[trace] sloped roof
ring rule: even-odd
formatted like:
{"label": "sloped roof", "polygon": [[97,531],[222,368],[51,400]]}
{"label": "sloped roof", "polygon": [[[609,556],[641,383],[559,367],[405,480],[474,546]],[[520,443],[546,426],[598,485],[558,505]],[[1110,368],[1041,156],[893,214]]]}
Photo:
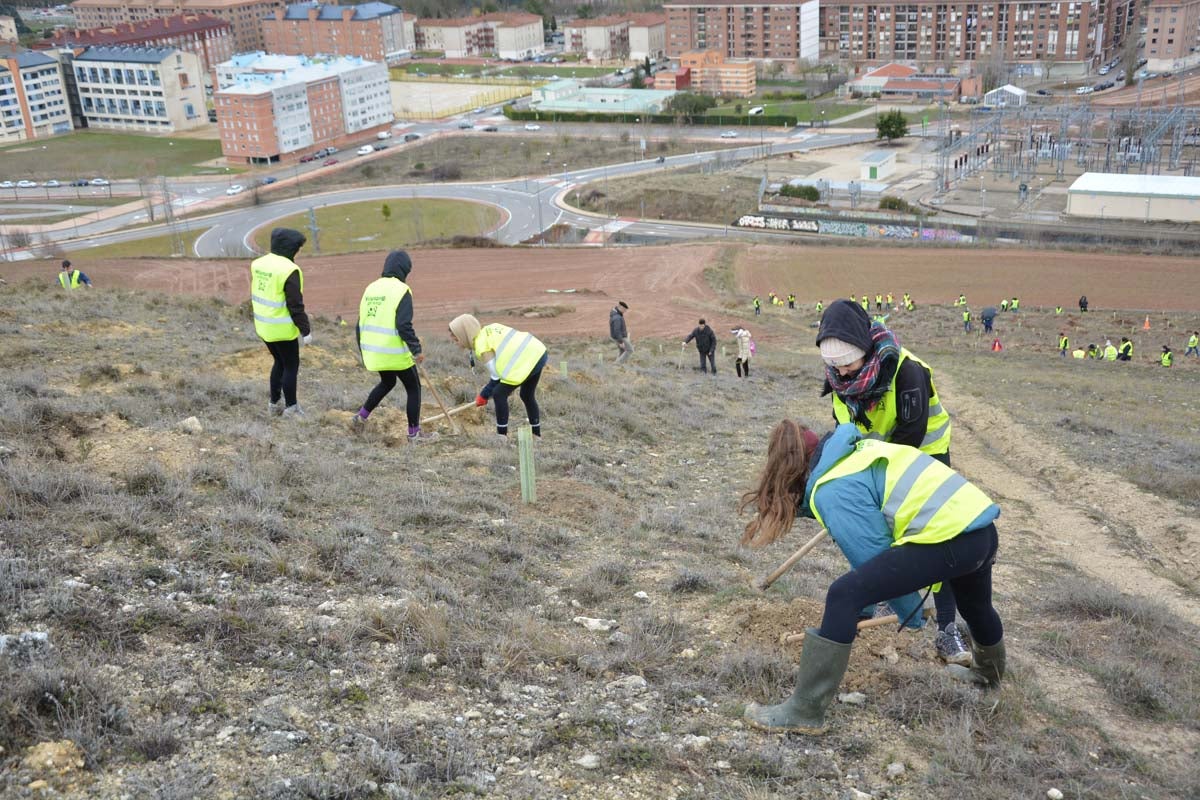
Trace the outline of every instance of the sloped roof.
{"label": "sloped roof", "polygon": [[906,78],[918,73],[918,68],[896,63],[889,63],[867,72],[861,77],[884,78]]}
{"label": "sloped roof", "polygon": [[[284,20],[308,20],[309,11],[314,8],[318,10],[317,19],[323,21],[342,21],[344,10],[353,10],[352,19],[358,21],[376,19],[394,14],[402,13],[400,8],[381,2],[368,2],[353,6],[347,6],[304,2],[287,5]],[[273,15],[266,18],[273,18]]]}
{"label": "sloped roof", "polygon": [[94,46],[88,48],[81,54],[75,57],[75,61],[84,61],[142,63],[158,64],[175,52],[175,48],[129,47],[117,46]]}

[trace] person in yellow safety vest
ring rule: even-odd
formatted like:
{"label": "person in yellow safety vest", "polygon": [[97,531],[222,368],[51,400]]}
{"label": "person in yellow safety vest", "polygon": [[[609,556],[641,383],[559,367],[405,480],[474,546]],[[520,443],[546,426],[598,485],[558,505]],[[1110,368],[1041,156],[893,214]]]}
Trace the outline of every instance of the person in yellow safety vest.
{"label": "person in yellow safety vest", "polygon": [[894,298],[893,294],[889,292],[886,296],[886,302],[888,308],[892,308],[894,303]]}
{"label": "person in yellow safety vest", "polygon": [[1133,352],[1133,342],[1126,337],[1122,337],[1120,347],[1119,345],[1117,360],[1124,361],[1131,361]]}
{"label": "person in yellow safety vest", "polygon": [[869,300],[867,294],[862,294],[860,302],[861,306],[865,311],[869,309]]}
{"label": "person in yellow safety vest", "polygon": [[822,313],[824,307],[822,301],[818,300],[815,304],[815,311],[818,313]]}
{"label": "person in yellow safety vest", "polygon": [[794,293],[789,293],[787,298],[788,306],[789,310],[795,310],[796,296]]}
{"label": "person in yellow safety vest", "polygon": [[965,294],[960,293],[958,299],[955,303],[956,306],[966,305],[967,301],[965,295]]}
{"label": "person in yellow safety vest", "polygon": [[1063,308],[1060,304],[1055,307],[1055,314],[1060,316],[1063,312]]}
{"label": "person in yellow safety vest", "polygon": [[827,731],[825,716],[848,667],[861,608],[888,600],[901,617],[902,626],[920,611],[919,590],[940,583],[962,599],[962,612],[973,642],[973,661],[945,667],[952,677],[990,688],[999,686],[1007,670],[1003,623],[992,602],[992,572],[998,548],[998,505],[979,488],[931,456],[907,446],[866,439],[851,425],[840,425],[824,441],[794,420],[783,420],[771,432],[764,469],[756,487],[743,496],[741,508],[757,512],[742,534],[742,544],[761,547],[776,541],[790,529],[796,515],[810,516],[825,528],[853,567],[828,586],[820,627],[807,630],[791,697],[776,705],[747,704],[743,719],[758,729],[818,734]]}
{"label": "person in yellow safety vest", "polygon": [[1111,361],[1117,360],[1118,354],[1117,348],[1111,343],[1111,340],[1106,340],[1106,344],[1103,353],[1104,360]]}
{"label": "person in yellow safety vest", "polygon": [[1072,357],[1075,359],[1079,359],[1081,360],[1087,358],[1087,353],[1081,348],[1077,348],[1072,351]]}
{"label": "person in yellow safety vest", "polygon": [[757,316],[761,315],[761,302],[759,297],[755,296],[753,300],[753,306],[755,315]]}
{"label": "person in yellow safety vest", "polygon": [[1019,312],[1019,299],[1014,296],[1011,300],[1009,306],[1011,312]]}
{"label": "person in yellow safety vest", "polygon": [[1100,352],[1096,344],[1089,344],[1087,351],[1087,359],[1100,359]]}
{"label": "person in yellow safety vest", "polygon": [[969,333],[971,330],[971,315],[969,309],[964,309],[962,313],[963,325],[964,329],[964,333]]}
{"label": "person in yellow safety vest", "polygon": [[63,260],[61,266],[61,271],[58,273],[57,280],[61,288],[69,290],[76,289],[83,285],[90,289],[93,285],[87,275],[78,269],[73,269],[70,260]]}
{"label": "person in yellow safety vest", "polygon": [[[880,324],[870,324],[865,312],[852,303],[838,301],[831,304],[822,317],[817,338],[825,368],[824,394],[831,394],[834,420],[838,423],[854,423],[865,437],[917,448],[950,466],[951,418],[942,405],[933,381],[931,368],[905,348],[900,347],[891,331]],[[935,642],[939,656],[950,663],[968,663],[970,657],[955,626],[956,605],[952,592],[944,590],[935,594],[939,633]]]}
{"label": "person in yellow safety vest", "polygon": [[1200,331],[1193,331],[1187,342],[1187,348],[1185,351],[1185,357],[1190,355],[1200,357]]}
{"label": "person in yellow safety vest", "polygon": [[1008,302],[1007,298],[1003,298],[1000,302],[1000,308],[1001,312],[1008,312]]}
{"label": "person in yellow safety vest", "polygon": [[507,436],[509,417],[508,397],[514,390],[518,390],[534,435],[541,437],[540,410],[535,393],[544,367],[548,359],[546,346],[530,333],[519,331],[499,323],[493,323],[483,327],[473,315],[463,314],[451,321],[449,327],[452,339],[460,346],[471,351],[476,361],[487,365],[491,379],[480,391],[475,400],[476,406],[485,406],[490,398],[495,405],[497,435]]}
{"label": "person in yellow safety vest", "polygon": [[1165,345],[1162,348],[1162,353],[1160,359],[1161,366],[1170,368],[1173,363],[1173,354],[1169,346]]}
{"label": "person in yellow safety vest", "polygon": [[411,257],[403,250],[394,250],[386,256],[381,276],[366,287],[360,301],[356,331],[356,340],[363,364],[367,370],[378,373],[379,381],[351,421],[353,429],[359,432],[363,429],[370,415],[395,387],[398,380],[405,388],[408,441],[418,443],[435,438],[435,434],[421,432],[420,417],[422,403],[420,379],[416,365],[424,361],[421,342],[413,327],[413,299],[411,289],[406,280],[412,269]]}
{"label": "person in yellow safety vest", "polygon": [[876,312],[882,311],[883,305],[883,295],[876,293],[875,297]]}
{"label": "person in yellow safety vest", "polygon": [[1059,342],[1060,356],[1065,358],[1070,345],[1069,337],[1064,332],[1060,332],[1059,337]]}
{"label": "person in yellow safety vest", "polygon": [[268,409],[270,414],[291,417],[303,417],[304,413],[297,401],[297,382],[300,363],[300,345],[312,343],[311,325],[304,308],[302,272],[293,259],[307,239],[300,231],[280,227],[272,230],[270,238],[270,253],[254,260],[250,266],[250,294],[256,332],[274,358],[269,380],[270,399]]}

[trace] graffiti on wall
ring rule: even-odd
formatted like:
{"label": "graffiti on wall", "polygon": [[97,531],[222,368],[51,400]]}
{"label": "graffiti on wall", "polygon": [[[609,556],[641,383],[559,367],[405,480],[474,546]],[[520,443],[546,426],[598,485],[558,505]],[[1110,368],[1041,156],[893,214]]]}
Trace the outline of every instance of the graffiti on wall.
{"label": "graffiti on wall", "polygon": [[863,238],[869,236],[869,227],[866,223],[820,220],[820,230],[821,234],[847,236]]}
{"label": "graffiti on wall", "polygon": [[744,215],[735,222],[735,226],[742,227],[786,231],[815,233],[819,232],[819,223],[814,220],[793,219],[760,215]]}

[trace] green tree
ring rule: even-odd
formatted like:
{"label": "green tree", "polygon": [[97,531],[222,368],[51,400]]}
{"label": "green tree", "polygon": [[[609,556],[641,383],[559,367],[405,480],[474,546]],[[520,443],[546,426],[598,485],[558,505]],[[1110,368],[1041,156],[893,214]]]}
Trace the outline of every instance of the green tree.
{"label": "green tree", "polygon": [[666,112],[684,116],[696,116],[701,115],[716,105],[716,99],[710,96],[687,92],[680,92],[670,98],[665,107]]}
{"label": "green tree", "polygon": [[588,4],[577,6],[576,11],[576,16],[581,19],[588,19],[594,17],[594,10],[592,6]]}
{"label": "green tree", "polygon": [[390,206],[386,203],[383,203],[381,207],[381,213],[385,221],[389,221],[392,213]]}
{"label": "green tree", "polygon": [[908,124],[902,112],[898,108],[879,115],[876,123],[877,133],[880,138],[886,139],[889,144],[895,139],[903,138],[909,134]]}
{"label": "green tree", "polygon": [[647,54],[645,57],[642,67],[645,74],[649,76],[652,72],[649,55]]}
{"label": "green tree", "polygon": [[646,83],[641,70],[640,67],[635,69],[630,84],[630,88],[635,89],[646,89]]}

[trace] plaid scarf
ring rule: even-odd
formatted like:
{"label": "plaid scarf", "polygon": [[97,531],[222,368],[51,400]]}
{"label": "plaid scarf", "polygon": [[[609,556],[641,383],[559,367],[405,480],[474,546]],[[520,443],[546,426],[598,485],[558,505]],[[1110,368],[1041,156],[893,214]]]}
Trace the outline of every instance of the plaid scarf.
{"label": "plaid scarf", "polygon": [[870,329],[873,345],[872,351],[857,374],[844,378],[840,376],[834,367],[826,365],[827,386],[845,403],[853,421],[870,430],[871,425],[867,414],[889,390],[899,362],[900,346],[893,333],[879,323],[874,323]]}

